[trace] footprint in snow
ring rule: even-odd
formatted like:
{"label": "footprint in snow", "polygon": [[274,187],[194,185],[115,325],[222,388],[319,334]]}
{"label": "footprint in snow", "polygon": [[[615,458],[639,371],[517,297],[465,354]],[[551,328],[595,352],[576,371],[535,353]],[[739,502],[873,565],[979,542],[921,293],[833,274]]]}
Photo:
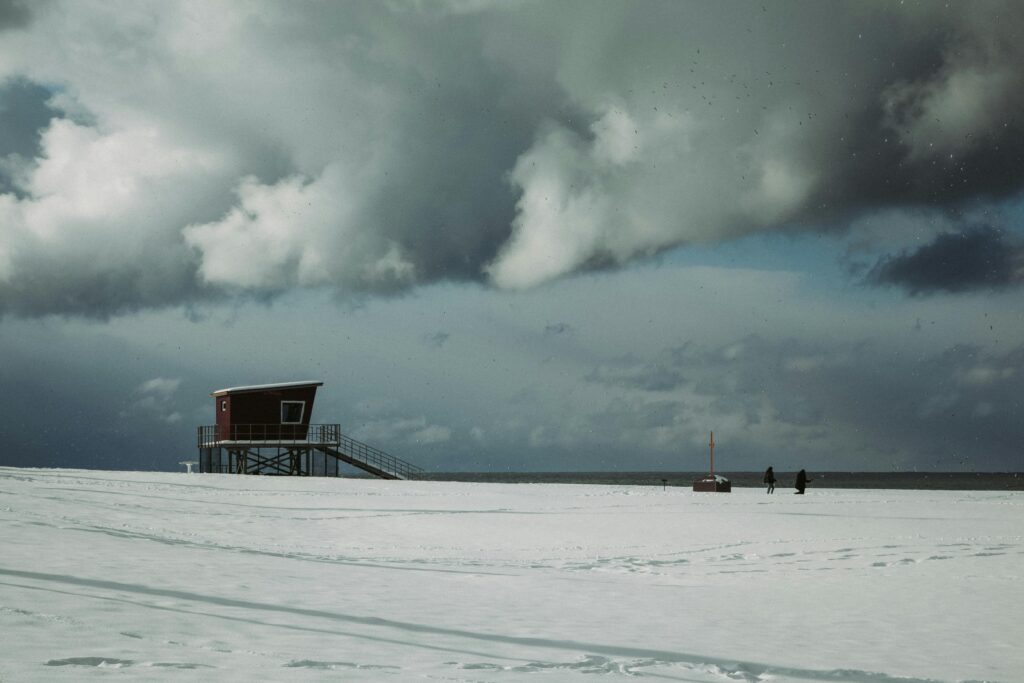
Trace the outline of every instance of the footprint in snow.
{"label": "footprint in snow", "polygon": [[132,660],[126,660],[110,657],[71,657],[73,658],[57,659],[46,661],[46,666],[85,666],[94,667],[121,668],[130,667],[136,663]]}

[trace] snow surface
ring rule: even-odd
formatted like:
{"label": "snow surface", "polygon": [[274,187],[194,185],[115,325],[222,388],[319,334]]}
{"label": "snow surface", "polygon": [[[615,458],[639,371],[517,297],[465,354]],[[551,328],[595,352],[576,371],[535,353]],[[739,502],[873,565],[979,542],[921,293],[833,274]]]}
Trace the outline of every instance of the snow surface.
{"label": "snow surface", "polygon": [[593,681],[632,677],[684,681],[845,681],[861,683],[1024,679],[1024,537],[1024,493],[809,489],[805,496],[738,488],[731,493],[696,493],[684,488],[459,483],[0,468],[0,681],[91,680],[101,678],[241,681],[272,680]]}

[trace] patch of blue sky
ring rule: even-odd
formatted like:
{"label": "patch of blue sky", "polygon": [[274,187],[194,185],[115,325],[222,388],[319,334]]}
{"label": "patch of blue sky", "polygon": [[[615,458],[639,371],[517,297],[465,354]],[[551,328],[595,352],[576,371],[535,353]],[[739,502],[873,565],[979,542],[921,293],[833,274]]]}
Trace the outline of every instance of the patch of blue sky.
{"label": "patch of blue sky", "polygon": [[1024,238],[1024,193],[1005,202],[1002,208],[1002,212],[1004,219],[1002,228],[1020,237]]}
{"label": "patch of blue sky", "polygon": [[851,277],[840,260],[845,248],[844,242],[834,236],[811,233],[798,234],[757,234],[722,243],[686,245],[666,252],[661,258],[662,263],[680,266],[700,266],[724,268],[740,268],[769,271],[789,271],[812,277],[819,285],[844,286],[850,283]]}

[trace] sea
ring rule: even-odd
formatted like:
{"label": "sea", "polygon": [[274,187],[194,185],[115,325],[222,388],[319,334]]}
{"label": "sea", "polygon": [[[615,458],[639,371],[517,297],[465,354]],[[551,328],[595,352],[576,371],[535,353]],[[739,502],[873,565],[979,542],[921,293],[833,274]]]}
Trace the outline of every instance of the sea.
{"label": "sea", "polygon": [[[808,472],[809,481],[808,488],[837,489],[974,490],[1014,491],[1024,489],[1024,473],[914,472],[910,471],[888,472]],[[432,472],[419,475],[419,480],[503,483],[541,483],[679,487],[691,487],[694,480],[706,476],[706,472],[484,472],[472,473],[462,472],[442,473]],[[763,472],[715,472],[730,479],[733,487],[763,488]],[[792,487],[797,473],[776,471],[776,491],[781,492]]]}

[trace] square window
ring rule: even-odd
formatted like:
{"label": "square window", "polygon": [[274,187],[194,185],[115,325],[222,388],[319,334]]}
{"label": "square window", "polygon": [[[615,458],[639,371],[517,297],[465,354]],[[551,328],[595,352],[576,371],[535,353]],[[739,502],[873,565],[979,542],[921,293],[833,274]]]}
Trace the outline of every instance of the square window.
{"label": "square window", "polygon": [[281,401],[281,424],[297,424],[302,422],[304,410],[304,401]]}

